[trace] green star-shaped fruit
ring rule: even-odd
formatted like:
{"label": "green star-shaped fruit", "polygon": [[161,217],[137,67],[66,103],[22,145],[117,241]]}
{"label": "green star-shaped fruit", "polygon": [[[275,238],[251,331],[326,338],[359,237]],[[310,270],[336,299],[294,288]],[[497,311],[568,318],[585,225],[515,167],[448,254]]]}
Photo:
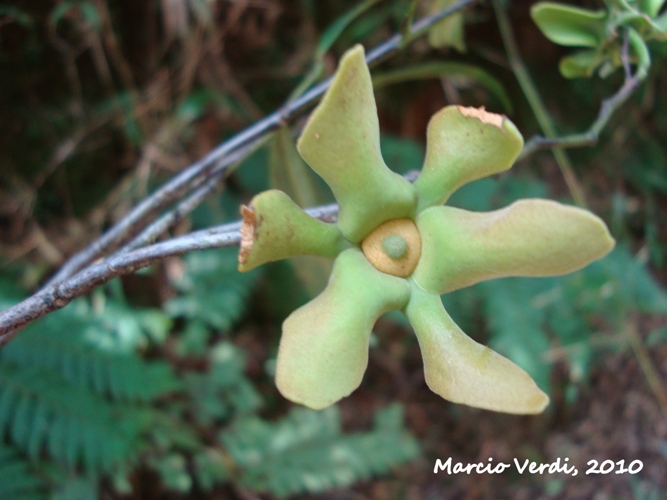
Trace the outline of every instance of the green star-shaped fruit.
{"label": "green star-shaped fruit", "polygon": [[299,255],[314,255],[336,258],[326,290],[293,313],[284,321],[277,361],[276,383],[284,397],[314,409],[323,409],[353,392],[360,384],[368,362],[369,337],[374,323],[384,312],[402,310],[416,332],[422,352],[426,382],[433,391],[449,401],[502,412],[525,414],[542,412],[549,400],[526,372],[507,359],[465,335],[446,313],[439,295],[482,281],[505,276],[551,276],[572,272],[607,254],[615,244],[602,220],[589,212],[547,200],[524,200],[494,212],[476,213],[441,205],[464,183],[509,169],[523,147],[522,135],[506,117],[473,108],[447,106],[436,114],[428,125],[426,157],[421,174],[414,184],[388,169],[380,153],[378,119],[370,75],[361,45],[345,53],[329,90],[311,117],[297,145],[302,158],[329,184],[339,204],[338,223],[330,224],[311,218],[285,194],[276,190],[263,192],[242,208],[243,224],[238,268],[244,272],[267,262]]}

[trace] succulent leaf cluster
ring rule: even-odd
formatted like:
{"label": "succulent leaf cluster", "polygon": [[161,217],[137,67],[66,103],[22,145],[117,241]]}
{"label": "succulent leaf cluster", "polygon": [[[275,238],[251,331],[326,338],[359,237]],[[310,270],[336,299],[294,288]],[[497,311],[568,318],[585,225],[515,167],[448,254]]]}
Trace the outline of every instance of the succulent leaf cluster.
{"label": "succulent leaf cluster", "polygon": [[549,400],[524,370],[494,351],[472,340],[457,326],[444,309],[439,295],[486,280],[507,276],[549,276],[570,273],[607,254],[615,244],[602,220],[589,212],[547,200],[524,200],[490,213],[476,213],[442,205],[462,184],[509,169],[524,145],[522,135],[506,117],[474,108],[449,106],[436,113],[428,125],[426,158],[420,175],[414,185],[385,166],[380,150],[378,118],[369,71],[360,45],[345,53],[331,86],[302,133],[297,146],[302,158],[329,184],[339,204],[338,222],[326,223],[310,217],[285,194],[276,190],[263,192],[242,208],[243,224],[238,268],[243,272],[270,261],[306,254],[335,258],[329,283],[320,295],[291,314],[283,324],[276,369],[276,385],[286,398],[314,409],[322,409],[348,395],[359,386],[368,363],[369,338],[375,321],[387,311],[402,310],[415,330],[422,351],[426,383],[436,393],[449,401],[502,412],[526,414],[542,412]]}
{"label": "succulent leaf cluster", "polygon": [[590,77],[597,71],[603,77],[608,75],[623,64],[621,56],[624,42],[624,31],[626,32],[632,58],[637,65],[639,76],[644,77],[650,65],[650,54],[645,42],[649,40],[667,41],[667,13],[659,14],[665,0],[605,0],[606,9],[591,10],[553,2],[540,2],[532,7],[531,14],[535,22],[546,37],[556,44],[584,48],[574,54],[563,58],[560,63],[561,74],[567,78]]}

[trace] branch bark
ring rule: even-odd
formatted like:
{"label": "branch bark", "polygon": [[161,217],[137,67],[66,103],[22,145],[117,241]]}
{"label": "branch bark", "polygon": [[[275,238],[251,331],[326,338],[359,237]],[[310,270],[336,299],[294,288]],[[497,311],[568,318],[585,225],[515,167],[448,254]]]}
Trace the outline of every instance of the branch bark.
{"label": "branch bark", "polygon": [[[203,158],[191,165],[138,205],[122,220],[93,243],[70,259],[39,292],[0,314],[0,349],[16,336],[25,325],[68,304],[76,298],[118,276],[131,273],[164,259],[194,251],[238,245],[240,241],[240,221],[199,231],[158,243],[150,244],[176,222],[188,214],[207,196],[215,191],[216,185],[226,174],[230,166],[242,160],[267,139],[272,132],[294,120],[321,97],[329,87],[331,79],[322,82],[270,115],[223,143]],[[535,138],[528,142],[522,156],[542,148],[569,147],[593,143],[613,112],[637,89],[645,74],[630,75],[626,67],[626,81],[617,94],[603,102],[598,118],[589,131],[582,134],[554,139]],[[395,35],[367,53],[367,63],[378,63],[399,50],[403,43],[424,33],[439,20],[475,2],[475,0],[463,0],[450,8],[416,22],[407,33]],[[330,222],[335,221],[339,206],[333,204],[305,210],[313,217]],[[116,253],[97,263],[92,262],[119,248]],[[176,204],[151,223],[150,218]],[[405,176],[412,181],[417,177],[416,171]]]}
{"label": "branch bark", "polygon": [[[72,257],[39,292],[0,314],[0,349],[16,336],[25,325],[68,304],[74,299],[118,276],[131,273],[165,258],[184,254],[191,251],[235,245],[240,241],[240,222],[206,230],[147,246],[142,246],[154,240],[174,223],[191,211],[209,194],[215,190],[215,184],[222,179],[231,165],[243,159],[273,131],[288,124],[316,102],[327,90],[331,82],[329,77],[275,112],[236,135],[184,170],[140,203],[113,227],[83,250]],[[438,21],[477,1],[461,0],[460,2],[434,15],[421,19],[401,34],[397,34],[367,52],[366,60],[369,65],[380,62],[398,51],[404,44],[425,33]],[[337,212],[337,205],[330,205],[307,210],[312,216],[325,220],[331,220]],[[149,219],[180,200],[177,206],[151,223]],[[122,249],[99,263],[90,264],[117,248]]]}
{"label": "branch bark", "polygon": [[568,148],[596,145],[600,134],[616,110],[621,107],[638,88],[647,75],[646,70],[640,67],[633,73],[630,67],[630,58],[628,40],[626,35],[621,56],[625,75],[623,84],[615,94],[602,102],[597,118],[585,132],[559,137],[546,137],[538,135],[527,141],[519,157],[521,159],[539,150],[547,149]]}
{"label": "branch bark", "polygon": [[[0,314],[0,348],[7,344],[27,324],[49,313],[64,307],[76,298],[120,275],[129,274],[169,257],[178,256],[194,251],[238,245],[240,241],[240,232],[241,222],[236,222],[199,231],[134,250],[119,253],[99,263],[89,266],[69,279],[46,286],[39,292]],[[305,210],[313,217],[329,222],[335,221],[338,210],[336,203]]]}
{"label": "branch bark", "polygon": [[[288,103],[270,115],[254,124],[220,145],[203,158],[188,167],[147,198],[140,203],[113,227],[83,250],[73,256],[61,268],[47,283],[47,287],[68,278],[104,254],[120,247],[141,232],[149,223],[149,219],[182,197],[187,196],[209,179],[213,178],[215,182],[224,175],[229,166],[238,161],[237,152],[246,148],[250,151],[259,144],[266,135],[287,124],[299,116],[318,100],[327,90],[331,82],[330,77]],[[461,0],[460,2],[440,12],[422,19],[412,25],[410,30],[404,34],[397,34],[367,52],[366,59],[369,65],[375,64],[394,54],[403,46],[403,42],[411,40],[425,33],[432,26],[440,20],[475,2],[477,0]],[[158,230],[162,230],[163,224],[152,226],[151,231],[147,231],[136,241],[152,241],[159,235]]]}

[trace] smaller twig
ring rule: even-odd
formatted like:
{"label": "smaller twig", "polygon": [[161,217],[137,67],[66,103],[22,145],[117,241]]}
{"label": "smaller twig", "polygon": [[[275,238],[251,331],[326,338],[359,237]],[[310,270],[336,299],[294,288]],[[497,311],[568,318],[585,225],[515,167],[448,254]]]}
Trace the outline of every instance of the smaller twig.
{"label": "smaller twig", "polygon": [[154,242],[156,238],[178,223],[200,204],[206,197],[216,191],[217,187],[217,178],[214,182],[210,180],[192,193],[182,201],[172,210],[164,214],[158,219],[152,223],[133,239],[119,250],[118,253],[124,253],[144,246]]}
{"label": "smaller twig", "polygon": [[118,252],[130,251],[154,242],[157,238],[188,215],[208,196],[217,190],[219,181],[227,175],[229,167],[239,162],[249,155],[251,151],[263,145],[271,137],[267,135],[263,140],[240,149],[221,160],[217,166],[208,177],[192,184],[195,190],[174,208],[166,212],[159,218],[147,227],[132,240],[121,248]]}
{"label": "smaller twig", "polygon": [[[203,158],[189,166],[140,203],[119,222],[87,247],[69,259],[49,281],[46,287],[65,280],[108,251],[121,246],[135,237],[147,224],[147,219],[172,204],[179,198],[188,195],[200,186],[193,188],[193,183],[197,184],[200,179],[206,179],[227,156],[242,148],[256,144],[267,134],[278,129],[301,114],[322,96],[330,85],[332,78],[328,78],[268,116],[234,136],[211,151]],[[421,35],[440,20],[475,2],[477,0],[462,0],[456,4],[433,15],[421,19],[412,26],[410,31],[411,39]],[[367,52],[366,60],[369,65],[380,62],[400,49],[403,38],[402,34],[396,34]]]}
{"label": "smaller twig", "polygon": [[412,38],[411,26],[412,26],[416,11],[418,2],[417,0],[411,0],[410,4],[407,9],[402,21],[400,31],[403,37],[402,44],[404,46],[410,42]]}
{"label": "smaller twig", "polygon": [[313,58],[313,62],[311,67],[303,78],[290,95],[288,101],[294,99],[302,94],[316,82],[320,78],[325,66],[324,60],[328,52],[335,42],[347,27],[356,19],[370,8],[379,2],[379,0],[365,0],[357,5],[342,16],[325,31],[317,44]]}
{"label": "smaller twig", "polygon": [[[179,256],[189,252],[238,245],[241,237],[240,233],[241,221],[190,233],[186,235],[131,251],[119,253],[87,268],[66,281],[51,285],[0,314],[0,348],[7,344],[25,325],[49,313],[62,308],[78,297],[118,276],[129,274],[169,257]],[[312,217],[329,222],[335,221],[338,207],[335,203],[306,210]]]}
{"label": "smaller twig", "polygon": [[628,340],[634,352],[639,364],[648,384],[656,399],[664,417],[667,418],[667,390],[663,382],[660,374],[649,357],[647,350],[633,324],[628,324],[624,330]]}
{"label": "smaller twig", "polygon": [[599,139],[599,135],[606,125],[614,112],[634,93],[643,80],[633,76],[625,81],[623,85],[616,94],[610,98],[603,101],[597,118],[587,131],[580,133],[559,137],[555,137],[549,138],[537,135],[527,141],[519,157],[520,159],[528,156],[538,150],[558,148],[562,149],[596,145]]}
{"label": "smaller twig", "polygon": [[[214,188],[215,182],[225,174],[230,165],[236,162],[274,130],[286,124],[325,92],[331,82],[331,78],[314,87],[276,112],[237,135],[179,174],[138,206],[108,232],[70,260],[42,290],[0,314],[0,347],[4,346],[27,324],[66,305],[76,298],[118,276],[131,273],[168,257],[180,255],[191,251],[235,245],[240,241],[240,222],[196,232],[141,248],[117,253],[96,264],[89,263],[111,248],[120,246],[134,237],[129,246],[141,245],[151,240],[189,211]],[[419,21],[412,26],[411,32],[413,37],[423,34],[437,21],[476,1],[462,0],[454,6]],[[399,33],[367,52],[366,63],[378,62],[398,50],[403,37]],[[338,208],[336,203],[306,210],[312,217],[331,222],[335,221]],[[146,228],[146,218],[170,205],[180,196],[187,197],[177,207]]]}
{"label": "smaller twig", "polygon": [[[547,137],[553,137],[557,136],[556,130],[550,115],[520,55],[508,16],[499,0],[492,0],[493,7],[495,12],[501,36],[511,67],[528,102],[541,128]],[[567,155],[563,150],[555,149],[553,153],[562,175],[576,204],[581,207],[585,207],[586,203],[583,189],[580,185]]]}
{"label": "smaller twig", "polygon": [[559,148],[561,149],[596,145],[600,134],[607,124],[614,112],[627,101],[630,96],[635,92],[645,78],[646,73],[638,71],[633,75],[630,66],[630,62],[628,38],[626,34],[621,55],[625,76],[624,83],[614,95],[602,102],[597,118],[585,132],[559,137],[546,137],[537,135],[527,141],[519,157],[521,159],[533,153],[537,150]]}
{"label": "smaller twig", "polygon": [[629,39],[627,30],[625,30],[623,34],[624,34],[623,39],[621,57],[622,64],[624,71],[624,73],[626,80],[631,76],[631,69],[629,57]]}

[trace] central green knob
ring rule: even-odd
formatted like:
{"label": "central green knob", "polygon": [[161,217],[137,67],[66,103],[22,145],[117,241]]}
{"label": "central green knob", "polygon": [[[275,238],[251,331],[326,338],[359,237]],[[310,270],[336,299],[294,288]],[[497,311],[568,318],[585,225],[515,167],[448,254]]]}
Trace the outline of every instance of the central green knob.
{"label": "central green knob", "polygon": [[392,259],[397,260],[403,258],[407,254],[408,250],[408,244],[404,238],[399,235],[393,234],[388,236],[383,240],[381,245],[383,250],[386,255]]}
{"label": "central green knob", "polygon": [[410,276],[418,264],[421,254],[421,239],[418,229],[412,220],[405,218],[388,220],[379,226],[364,239],[361,246],[364,254],[368,260],[375,268],[384,273],[404,278]]}

